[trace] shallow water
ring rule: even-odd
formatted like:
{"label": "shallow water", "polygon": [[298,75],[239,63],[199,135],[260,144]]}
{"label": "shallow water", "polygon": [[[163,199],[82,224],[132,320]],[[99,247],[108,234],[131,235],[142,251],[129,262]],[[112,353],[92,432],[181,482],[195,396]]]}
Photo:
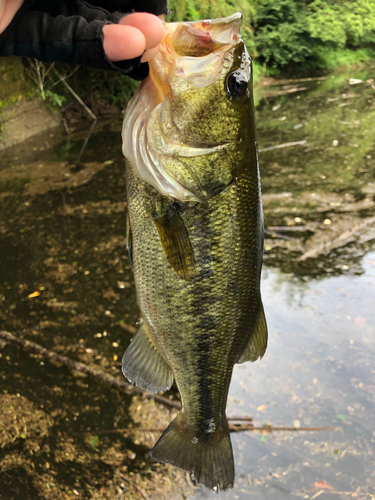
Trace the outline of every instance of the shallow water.
{"label": "shallow water", "polygon": [[[375,493],[374,443],[375,393],[375,223],[363,224],[374,215],[375,187],[375,94],[370,69],[361,73],[341,74],[322,80],[287,82],[258,91],[257,119],[260,149],[292,142],[306,143],[261,152],[266,234],[262,290],[269,331],[269,347],[262,361],[235,367],[227,411],[230,416],[252,415],[257,425],[310,427],[335,426],[337,430],[309,432],[278,431],[271,434],[248,432],[232,435],[236,464],[235,489],[218,494],[199,489],[190,492],[182,474],[171,475],[165,498],[179,498],[183,490],[192,498],[246,498],[250,495],[268,498],[348,498],[371,498]],[[76,162],[89,127],[67,138],[62,129],[6,151],[0,159],[0,327],[72,358],[97,364],[113,375],[120,374],[120,359],[129,341],[126,325],[135,325],[138,315],[133,281],[125,248],[125,198],[124,169],[119,137],[121,119],[100,126],[90,139],[78,166]],[[18,429],[0,449],[0,498],[19,498],[27,492],[30,498],[63,498],[70,495],[79,497],[111,498],[132,488],[119,475],[136,474],[148,496],[153,497],[157,472],[164,481],[168,470],[145,462],[146,451],[153,441],[113,434],[101,436],[100,431],[134,425],[143,405],[131,409],[131,398],[10,346],[0,344],[0,380],[3,409],[16,407],[17,397],[25,411],[26,430]],[[35,411],[42,411],[45,428],[36,429]],[[314,247],[314,256],[297,263],[298,257]],[[168,417],[160,409],[160,416],[154,416],[163,428]],[[348,78],[363,78],[363,83],[349,85]]]}

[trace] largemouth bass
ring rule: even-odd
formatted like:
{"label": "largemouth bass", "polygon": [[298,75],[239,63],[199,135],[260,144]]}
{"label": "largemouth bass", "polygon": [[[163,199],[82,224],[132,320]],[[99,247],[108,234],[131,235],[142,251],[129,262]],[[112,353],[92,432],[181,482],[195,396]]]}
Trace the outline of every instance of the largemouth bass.
{"label": "largemouth bass", "polygon": [[225,407],[234,364],[263,357],[267,343],[267,330],[260,293],[260,279],[263,245],[263,221],[252,87],[251,61],[240,34],[241,13],[227,18],[195,22],[167,23],[159,55],[150,63],[150,73],[128,105],[123,128],[124,153],[127,159],[126,174],[128,209],[127,243],[134,274],[138,301],[141,313],[141,325],[123,357],[123,374],[133,383],[147,390],[162,392],[170,388],[174,379],[181,395],[182,410],[161,436],[150,454],[153,458],[192,472],[196,481],[214,489],[226,489],[234,483],[234,462]]}

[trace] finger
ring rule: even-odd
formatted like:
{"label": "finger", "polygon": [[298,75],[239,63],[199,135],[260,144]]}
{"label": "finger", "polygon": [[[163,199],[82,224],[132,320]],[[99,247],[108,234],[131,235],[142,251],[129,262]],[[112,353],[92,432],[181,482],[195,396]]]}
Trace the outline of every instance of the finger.
{"label": "finger", "polygon": [[160,46],[160,44],[155,47],[151,49],[146,50],[141,59],[141,62],[147,62],[153,59],[157,54],[159,50]]}
{"label": "finger", "polygon": [[162,21],[156,16],[152,14],[146,13],[132,13],[122,18],[119,22],[120,25],[132,26],[142,32],[146,40],[146,50],[153,48],[158,45],[161,41],[164,33],[164,29]]}
{"label": "finger", "polygon": [[126,26],[115,24],[110,24],[103,27],[104,38],[103,45],[104,50],[109,60],[114,62],[131,59],[142,55],[146,48],[146,41],[144,36],[141,31],[131,26]]}

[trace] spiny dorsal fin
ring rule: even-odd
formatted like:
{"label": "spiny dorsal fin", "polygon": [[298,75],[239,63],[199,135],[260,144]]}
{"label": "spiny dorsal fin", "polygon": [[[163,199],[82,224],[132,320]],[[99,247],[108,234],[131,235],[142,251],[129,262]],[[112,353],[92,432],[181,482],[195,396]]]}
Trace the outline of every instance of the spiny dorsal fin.
{"label": "spiny dorsal fin", "polygon": [[255,362],[258,358],[262,358],[266,350],[267,346],[267,341],[268,337],[267,326],[262,302],[260,302],[260,305],[255,326],[254,331],[251,336],[245,349],[238,362],[238,363],[242,363],[248,361]]}
{"label": "spiny dorsal fin", "polygon": [[194,255],[189,236],[184,223],[178,211],[170,207],[164,216],[154,218],[164,252],[170,264],[181,279],[190,280],[195,276],[196,271]]}
{"label": "spiny dorsal fin", "polygon": [[143,389],[155,392],[164,392],[172,387],[173,379],[173,375],[171,370],[167,364],[158,352],[155,345],[148,332],[143,322],[132,340],[122,359],[122,371],[126,378],[132,383]]}

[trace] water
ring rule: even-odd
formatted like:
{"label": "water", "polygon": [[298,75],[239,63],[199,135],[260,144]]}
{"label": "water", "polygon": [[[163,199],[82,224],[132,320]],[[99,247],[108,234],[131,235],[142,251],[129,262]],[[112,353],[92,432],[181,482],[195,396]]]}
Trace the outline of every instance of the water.
{"label": "water", "polygon": [[[337,430],[309,432],[278,431],[264,436],[258,432],[232,434],[236,465],[235,489],[217,494],[189,487],[183,474],[145,461],[145,455],[156,436],[100,434],[103,430],[128,427],[141,420],[143,427],[165,426],[170,416],[160,409],[136,402],[114,390],[5,344],[0,350],[0,404],[7,423],[15,422],[8,437],[1,434],[0,497],[60,498],[71,497],[113,498],[130,493],[140,495],[127,480],[135,478],[149,497],[181,498],[182,490],[191,498],[318,498],[373,498],[375,491],[374,447],[375,373],[375,224],[362,225],[374,215],[375,181],[375,131],[373,125],[375,97],[370,71],[311,81],[294,81],[264,89],[258,93],[257,119],[261,149],[296,141],[304,144],[261,152],[266,234],[262,293],[269,329],[269,347],[262,361],[235,367],[227,414],[233,416],[252,415],[257,425],[316,427],[333,425]],[[135,325],[138,316],[133,280],[125,249],[124,165],[119,145],[120,119],[107,123],[91,137],[79,165],[75,164],[85,137],[85,130],[74,132],[68,142],[62,130],[39,138],[2,153],[0,172],[0,327],[75,359],[97,364],[112,374],[119,374],[121,357],[129,341],[126,325]],[[309,248],[316,248],[315,257],[296,262]],[[365,80],[359,85],[348,85],[350,77]],[[360,229],[337,241],[338,237],[354,227]],[[23,424],[11,412],[22,414]]]}

